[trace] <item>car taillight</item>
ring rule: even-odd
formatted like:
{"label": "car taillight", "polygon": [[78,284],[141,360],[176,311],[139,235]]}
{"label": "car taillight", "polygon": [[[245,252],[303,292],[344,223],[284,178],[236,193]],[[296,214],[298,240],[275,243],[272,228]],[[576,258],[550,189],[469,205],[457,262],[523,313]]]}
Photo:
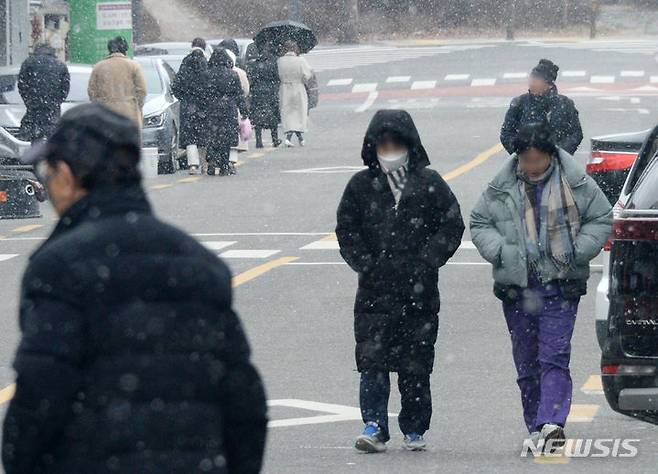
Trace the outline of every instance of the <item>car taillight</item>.
{"label": "car taillight", "polygon": [[638,154],[637,152],[629,152],[609,151],[593,150],[586,167],[589,174],[596,172],[601,172],[617,170],[625,170],[631,168],[637,158]]}
{"label": "car taillight", "polygon": [[614,219],[612,240],[658,240],[658,219],[650,219],[626,218],[624,219]]}
{"label": "car taillight", "polygon": [[656,365],[624,365],[612,364],[610,365],[602,365],[601,371],[603,375],[630,375],[641,376],[654,375],[656,372]]}

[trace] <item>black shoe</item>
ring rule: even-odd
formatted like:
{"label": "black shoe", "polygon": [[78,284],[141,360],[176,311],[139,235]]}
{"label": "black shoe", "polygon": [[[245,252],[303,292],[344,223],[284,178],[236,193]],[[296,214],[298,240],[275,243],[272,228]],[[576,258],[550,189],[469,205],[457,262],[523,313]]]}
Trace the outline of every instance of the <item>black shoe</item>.
{"label": "black shoe", "polygon": [[233,163],[230,163],[228,169],[228,175],[237,175],[237,169]]}
{"label": "black shoe", "polygon": [[543,452],[553,453],[566,445],[566,436],[564,430],[560,425],[554,424],[546,424],[541,428],[540,436],[544,441]]}
{"label": "black shoe", "polygon": [[259,149],[260,149],[264,148],[264,146],[262,142],[257,142],[256,144],[256,148]]}
{"label": "black shoe", "polygon": [[272,144],[274,148],[278,148],[282,143],[282,140],[278,139],[275,140],[274,139]]}
{"label": "black shoe", "polygon": [[211,176],[215,176],[215,168],[212,166],[208,166],[207,171],[207,175]]}

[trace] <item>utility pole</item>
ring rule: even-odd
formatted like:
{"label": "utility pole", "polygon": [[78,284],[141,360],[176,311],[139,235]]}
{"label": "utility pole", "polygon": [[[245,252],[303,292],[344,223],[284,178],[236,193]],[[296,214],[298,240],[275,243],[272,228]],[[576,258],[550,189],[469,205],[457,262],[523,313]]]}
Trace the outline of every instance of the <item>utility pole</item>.
{"label": "utility pole", "polygon": [[597,34],[597,21],[599,13],[600,3],[599,5],[599,0],[591,0],[591,4],[590,27],[590,38],[592,39],[596,38]]}
{"label": "utility pole", "polygon": [[516,0],[508,0],[507,3],[506,28],[506,40],[511,41],[515,39],[514,28],[515,28],[516,8]]}
{"label": "utility pole", "polygon": [[140,44],[144,42],[144,27],[143,4],[143,0],[132,0],[132,13],[133,35],[133,40],[135,44]]}
{"label": "utility pole", "polygon": [[339,43],[358,43],[358,23],[359,15],[358,0],[340,0],[338,3],[338,8],[340,13],[339,18],[343,19],[337,27],[338,29],[338,39]]}

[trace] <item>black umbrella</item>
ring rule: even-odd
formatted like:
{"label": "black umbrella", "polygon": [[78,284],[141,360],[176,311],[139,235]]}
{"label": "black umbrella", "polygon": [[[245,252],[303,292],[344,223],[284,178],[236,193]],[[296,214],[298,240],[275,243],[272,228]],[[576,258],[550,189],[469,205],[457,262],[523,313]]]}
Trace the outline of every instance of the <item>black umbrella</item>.
{"label": "black umbrella", "polygon": [[308,26],[302,23],[289,20],[284,21],[276,21],[268,24],[256,35],[254,39],[259,49],[262,49],[265,44],[270,44],[279,49],[287,40],[293,40],[298,45],[300,53],[307,53],[313,49],[318,43],[316,36]]}

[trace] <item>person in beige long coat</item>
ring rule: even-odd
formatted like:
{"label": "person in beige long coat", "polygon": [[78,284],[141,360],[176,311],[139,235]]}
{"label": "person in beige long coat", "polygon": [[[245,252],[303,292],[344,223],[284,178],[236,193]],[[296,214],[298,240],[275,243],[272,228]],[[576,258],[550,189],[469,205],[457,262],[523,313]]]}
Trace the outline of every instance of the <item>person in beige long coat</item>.
{"label": "person in beige long coat", "polygon": [[291,141],[293,134],[297,135],[300,146],[304,146],[304,139],[303,134],[308,130],[308,98],[306,84],[313,76],[312,69],[304,58],[298,55],[297,45],[292,41],[287,41],[284,45],[285,55],[278,59],[278,68],[280,79],[280,109],[283,129],[286,134],[285,144],[289,147],[293,146]]}
{"label": "person in beige long coat", "polygon": [[118,37],[108,41],[109,56],[95,65],[92,72],[88,87],[88,94],[91,101],[100,103],[115,111],[131,118],[142,128],[143,122],[142,110],[147,92],[146,83],[143,72],[139,64],[126,56],[128,49],[128,43],[124,38]]}
{"label": "person in beige long coat", "polygon": [[[249,97],[250,91],[250,83],[246,71],[245,71],[237,66],[237,57],[233,51],[229,49],[225,50],[233,62],[234,65],[232,69],[238,76],[240,80],[240,84],[246,98]],[[243,140],[240,136],[238,147],[232,147],[232,151],[236,151],[238,153],[232,153],[231,162],[234,166],[238,159],[237,154],[248,151],[248,141]],[[241,116],[240,121],[244,120],[246,117]]]}

